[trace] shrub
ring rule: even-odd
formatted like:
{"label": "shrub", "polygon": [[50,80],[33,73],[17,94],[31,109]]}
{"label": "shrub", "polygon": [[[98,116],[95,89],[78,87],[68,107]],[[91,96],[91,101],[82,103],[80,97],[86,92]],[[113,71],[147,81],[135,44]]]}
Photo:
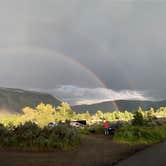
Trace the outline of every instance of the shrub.
{"label": "shrub", "polygon": [[157,126],[153,127],[143,126],[134,126],[128,125],[121,128],[115,132],[114,140],[119,142],[132,143],[153,143],[162,141],[166,139],[166,126]]}
{"label": "shrub", "polygon": [[32,147],[34,144],[34,140],[40,135],[41,131],[41,130],[37,125],[37,124],[30,122],[26,122],[26,123],[22,125],[22,124],[15,128],[14,129],[12,132],[12,137],[16,140],[18,141],[19,146],[28,147],[28,146]]}
{"label": "shrub", "polygon": [[48,127],[40,128],[34,123],[30,122],[26,122],[26,123],[22,125],[22,124],[16,127],[11,128],[7,128],[2,125],[0,125],[0,146],[3,147],[12,147],[29,149],[52,149],[56,148],[65,149],[78,145],[80,142],[80,136],[78,130],[72,127],[67,123],[59,123],[58,126],[54,127]]}
{"label": "shrub", "polygon": [[1,124],[0,125],[0,145],[3,146],[9,143],[10,141],[9,142],[10,136],[10,134],[8,129],[6,128]]}
{"label": "shrub", "polygon": [[75,146],[75,145],[79,144],[80,140],[80,136],[78,130],[75,128],[68,125],[70,124],[66,123],[63,123],[65,124],[60,123],[59,125],[50,129],[46,128],[43,130],[49,130],[50,133],[47,138],[48,140],[48,147],[52,147],[56,148],[65,149],[69,147]]}
{"label": "shrub", "polygon": [[90,133],[103,134],[104,129],[103,128],[103,124],[94,124],[88,127],[87,128],[87,129]]}

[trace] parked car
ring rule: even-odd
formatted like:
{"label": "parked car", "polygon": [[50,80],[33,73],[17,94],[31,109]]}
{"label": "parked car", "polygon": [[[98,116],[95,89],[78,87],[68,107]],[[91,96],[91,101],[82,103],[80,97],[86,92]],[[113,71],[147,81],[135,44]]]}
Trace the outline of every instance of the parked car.
{"label": "parked car", "polygon": [[71,121],[70,124],[71,126],[79,128],[83,127],[87,124],[86,121],[87,120],[79,120],[77,121]]}
{"label": "parked car", "polygon": [[48,125],[48,127],[56,127],[58,124],[54,122],[50,122]]}
{"label": "parked car", "polygon": [[117,123],[115,124],[111,124],[108,129],[109,135],[112,136],[114,135],[116,130],[120,128],[122,125],[121,123]]}

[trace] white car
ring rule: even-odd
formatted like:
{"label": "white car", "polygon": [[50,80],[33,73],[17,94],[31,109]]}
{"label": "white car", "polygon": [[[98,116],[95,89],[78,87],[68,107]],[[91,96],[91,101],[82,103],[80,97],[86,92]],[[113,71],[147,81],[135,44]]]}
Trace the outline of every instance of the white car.
{"label": "white car", "polygon": [[48,127],[56,127],[58,124],[54,122],[50,122],[48,125]]}

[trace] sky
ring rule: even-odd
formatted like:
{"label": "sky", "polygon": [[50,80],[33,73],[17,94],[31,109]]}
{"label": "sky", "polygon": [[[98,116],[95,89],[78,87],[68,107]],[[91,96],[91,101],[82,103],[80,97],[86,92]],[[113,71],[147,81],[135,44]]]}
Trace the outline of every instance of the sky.
{"label": "sky", "polygon": [[61,99],[67,101],[72,104],[93,103],[103,101],[121,99],[156,100],[166,99],[166,90],[165,86],[166,80],[166,76],[165,72],[166,68],[166,23],[165,19],[166,15],[166,0],[69,0],[8,0],[0,0],[0,87],[20,88],[48,92]]}

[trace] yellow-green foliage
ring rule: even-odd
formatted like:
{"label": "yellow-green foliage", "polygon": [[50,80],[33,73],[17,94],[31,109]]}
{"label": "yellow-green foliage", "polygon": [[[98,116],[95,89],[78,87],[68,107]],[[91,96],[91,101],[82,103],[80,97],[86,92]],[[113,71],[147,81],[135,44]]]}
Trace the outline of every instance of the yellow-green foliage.
{"label": "yellow-green foliage", "polygon": [[43,127],[50,122],[53,122],[55,118],[55,108],[54,108],[50,105],[49,104],[45,105],[43,104],[41,104],[37,106],[36,109],[34,109],[27,107],[23,109],[23,113],[24,113],[21,118],[22,118],[23,122],[27,121],[31,121],[37,124],[41,127]]}
{"label": "yellow-green foliage", "polygon": [[[32,108],[28,107],[24,108],[22,114],[21,114],[6,116],[6,119],[3,115],[3,119],[0,115],[0,124],[1,122],[4,126],[15,125],[13,126],[18,126],[19,124],[23,124],[28,121],[30,121],[37,124],[38,126],[43,127],[47,125],[51,122],[56,122],[68,120],[86,120],[88,124],[97,124],[101,123],[105,120],[112,122],[120,121],[124,121],[131,122],[136,114],[137,113],[132,113],[127,111],[127,110],[123,112],[118,111],[103,113],[102,111],[98,110],[97,110],[95,114],[91,115],[89,112],[81,113],[75,113],[72,109],[68,103],[63,102],[61,105],[56,108],[48,104],[42,104],[44,103],[39,104],[36,108]],[[140,107],[137,112],[141,112],[140,113],[144,120],[152,120],[156,118],[165,118],[166,116],[166,107],[162,107],[155,111],[152,107],[150,110],[143,111]]]}

